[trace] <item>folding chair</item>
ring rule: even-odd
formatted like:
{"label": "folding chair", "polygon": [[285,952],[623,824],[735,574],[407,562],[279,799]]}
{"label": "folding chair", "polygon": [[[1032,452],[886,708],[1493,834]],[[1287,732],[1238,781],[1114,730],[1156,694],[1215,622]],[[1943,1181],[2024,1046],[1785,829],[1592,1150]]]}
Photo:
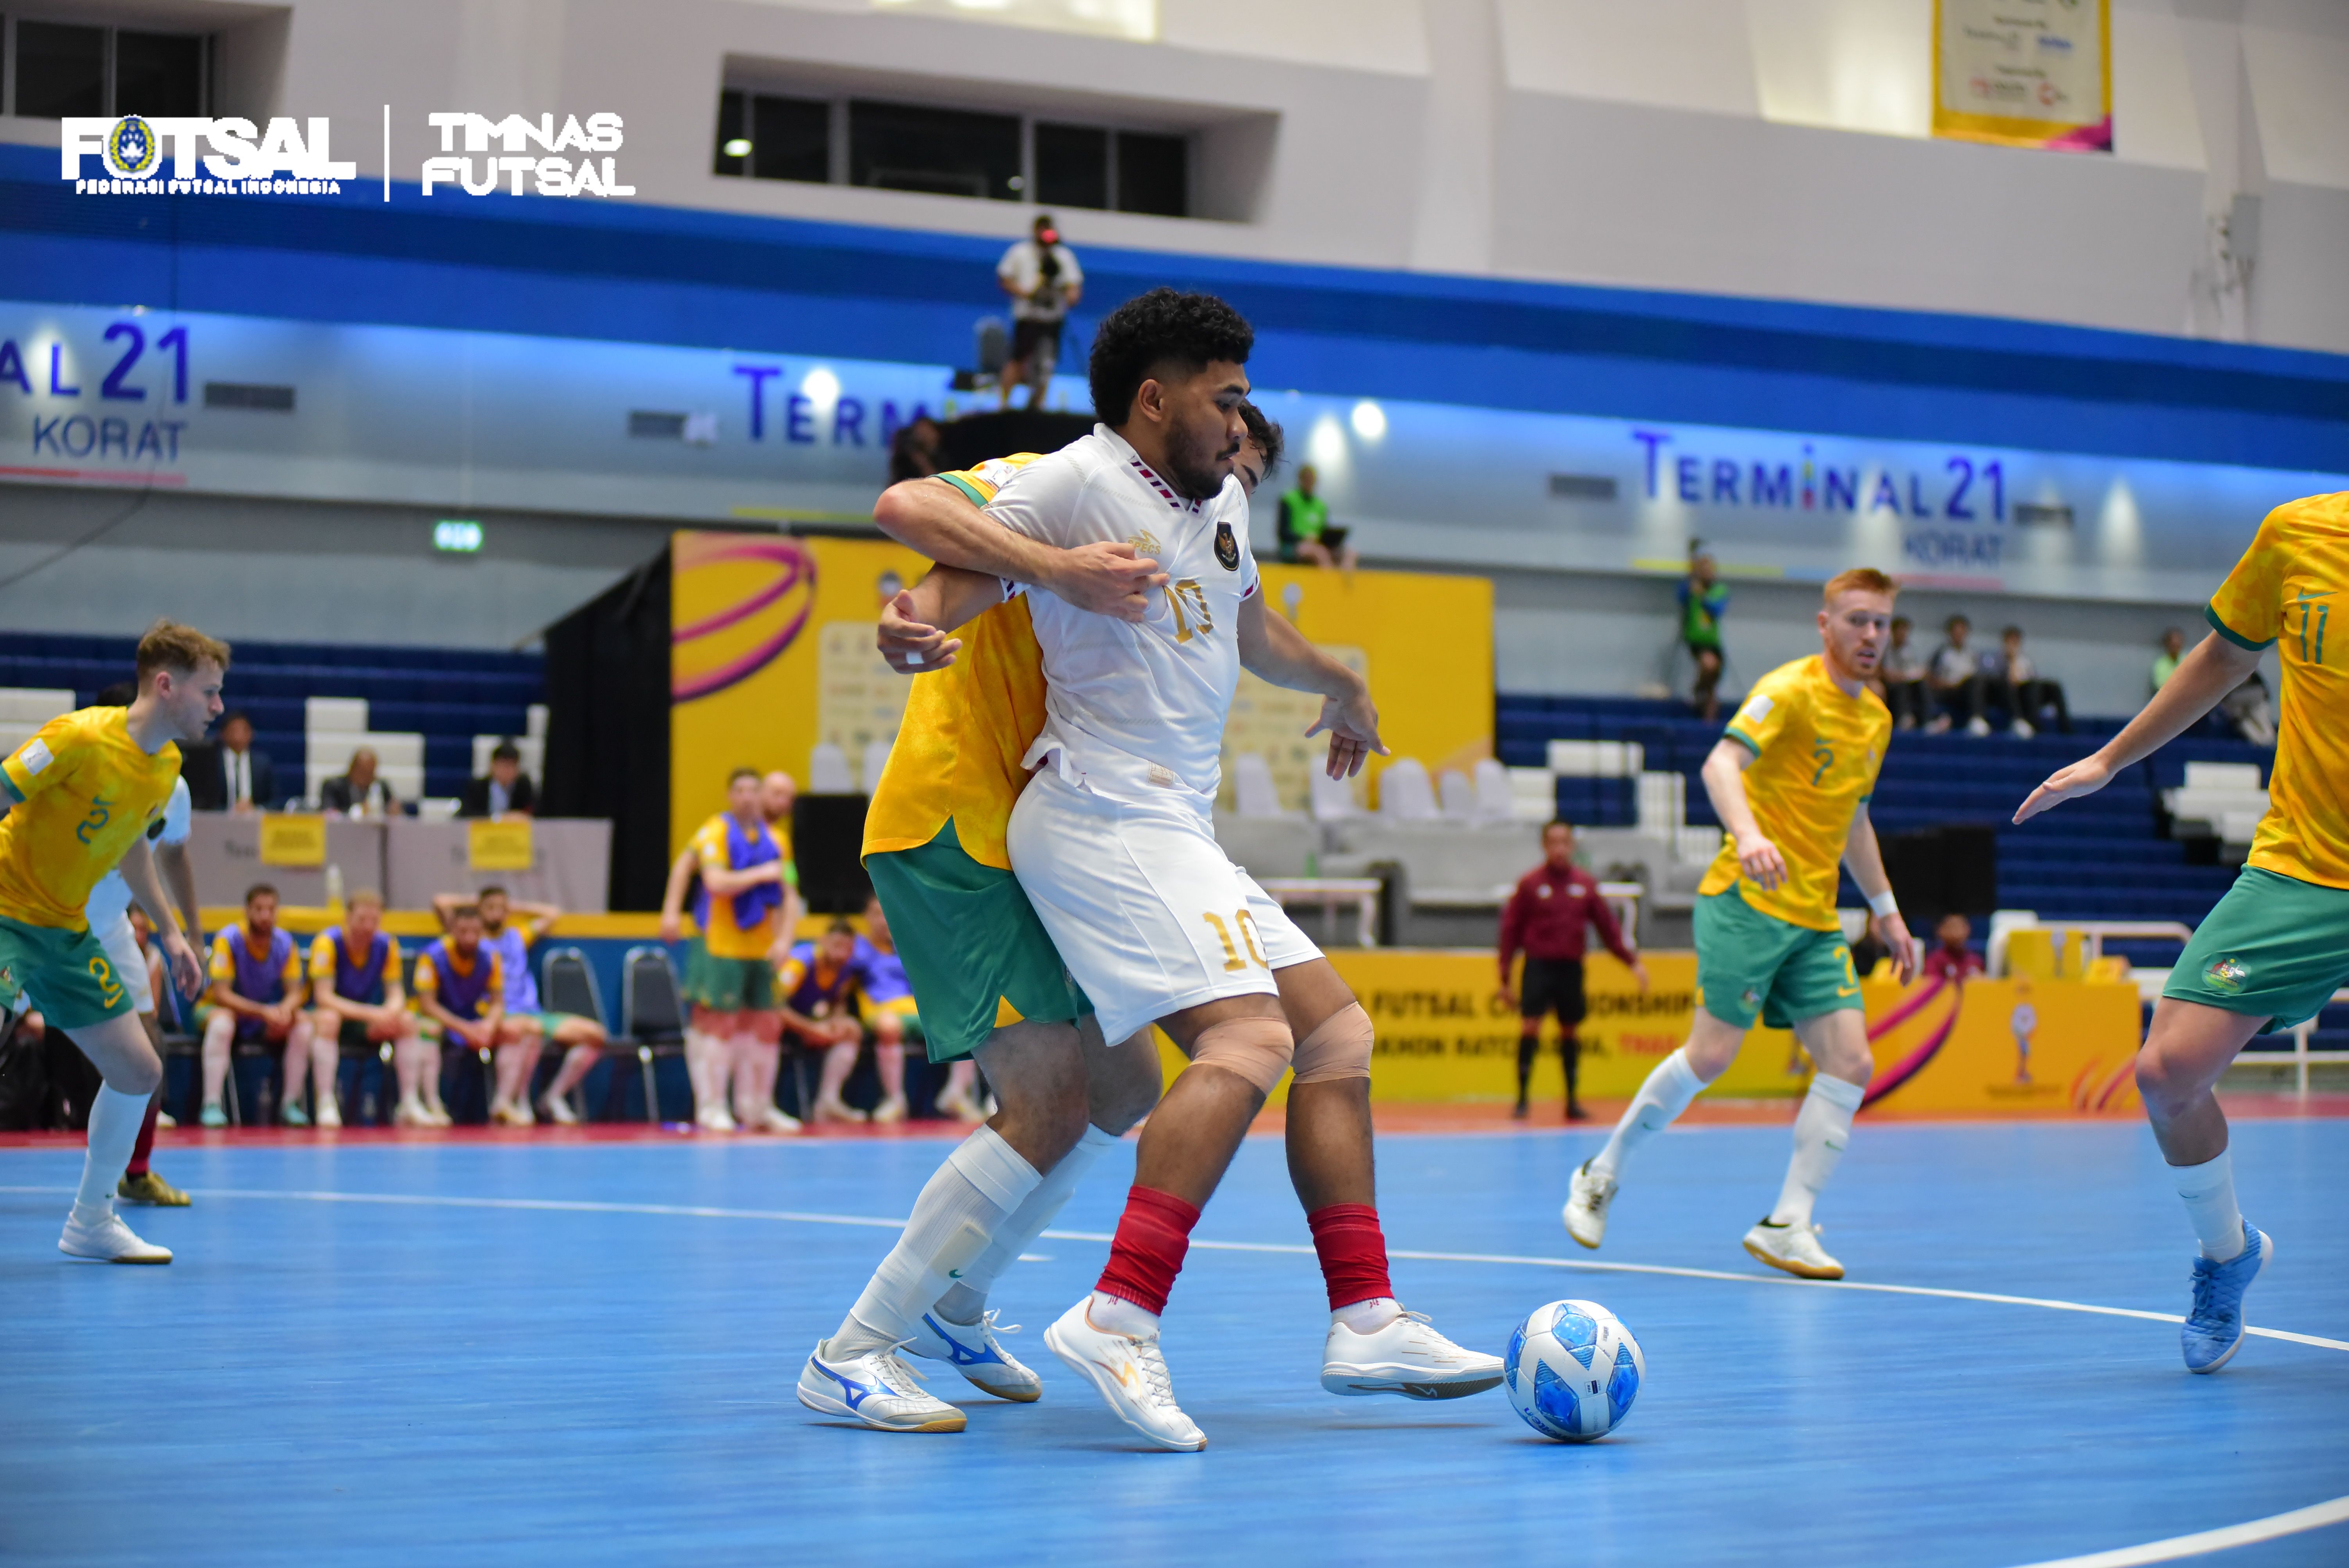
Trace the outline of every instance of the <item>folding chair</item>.
{"label": "folding chair", "polygon": [[657,1054],[683,1055],[684,1016],[676,973],[667,948],[652,944],[630,947],[623,956],[624,1030],[619,1038],[636,1047],[641,1068],[647,1120],[657,1124],[660,1121],[654,1059]]}
{"label": "folding chair", "polygon": [[[567,945],[547,951],[542,964],[541,994],[547,1011],[591,1018],[609,1036],[610,1030],[596,979],[586,955],[579,947]],[[581,1103],[574,1108],[585,1115],[585,1081],[576,1092]],[[604,1119],[615,1119],[607,1114]]]}

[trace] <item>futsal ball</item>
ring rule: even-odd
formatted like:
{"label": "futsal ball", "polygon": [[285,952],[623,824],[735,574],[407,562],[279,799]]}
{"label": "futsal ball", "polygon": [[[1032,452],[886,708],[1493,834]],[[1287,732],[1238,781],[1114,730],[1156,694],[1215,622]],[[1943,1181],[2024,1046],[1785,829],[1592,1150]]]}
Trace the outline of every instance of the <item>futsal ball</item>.
{"label": "futsal ball", "polygon": [[1644,1375],[1644,1355],[1629,1329],[1606,1308],[1588,1300],[1564,1300],[1538,1307],[1513,1332],[1505,1357],[1505,1381],[1510,1403],[1527,1424],[1545,1436],[1565,1441],[1588,1442],[1606,1435],[1621,1422],[1634,1400]]}

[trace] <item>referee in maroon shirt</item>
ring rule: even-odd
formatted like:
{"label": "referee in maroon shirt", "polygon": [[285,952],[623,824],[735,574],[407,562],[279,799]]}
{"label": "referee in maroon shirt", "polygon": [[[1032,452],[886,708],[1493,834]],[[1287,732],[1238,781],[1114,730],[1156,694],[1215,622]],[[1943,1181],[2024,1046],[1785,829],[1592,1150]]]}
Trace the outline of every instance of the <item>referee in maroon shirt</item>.
{"label": "referee in maroon shirt", "polygon": [[[1543,829],[1544,862],[1521,879],[1503,910],[1499,933],[1500,995],[1505,1003],[1517,1006],[1521,1016],[1516,1118],[1527,1115],[1527,1089],[1544,1015],[1555,1011],[1561,1026],[1560,1048],[1565,1069],[1567,1120],[1587,1119],[1577,1096],[1579,1048],[1577,1030],[1586,1013],[1582,961],[1588,927],[1595,925],[1602,944],[1631,969],[1642,991],[1649,989],[1650,977],[1636,952],[1630,947],[1593,875],[1573,862],[1575,839],[1572,825],[1557,820]],[[1512,990],[1512,964],[1521,948],[1526,955],[1522,988]]]}

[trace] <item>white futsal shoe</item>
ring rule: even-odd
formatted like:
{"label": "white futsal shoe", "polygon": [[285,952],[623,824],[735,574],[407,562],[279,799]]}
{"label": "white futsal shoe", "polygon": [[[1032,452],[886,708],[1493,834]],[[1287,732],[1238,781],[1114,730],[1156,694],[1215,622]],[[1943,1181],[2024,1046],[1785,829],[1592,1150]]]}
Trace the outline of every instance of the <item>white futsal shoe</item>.
{"label": "white futsal shoe", "polygon": [[823,1342],[812,1351],[800,1377],[796,1391],[799,1401],[812,1411],[851,1418],[875,1429],[913,1432],[958,1432],[965,1429],[966,1417],[958,1408],[932,1396],[920,1387],[921,1374],[905,1364],[898,1353],[903,1345],[893,1345],[859,1355],[833,1359],[827,1356],[828,1340]]}
{"label": "white futsal shoe", "polygon": [[1091,1322],[1087,1310],[1092,1298],[1090,1292],[1045,1331],[1045,1345],[1092,1384],[1120,1419],[1152,1443],[1169,1449],[1193,1452],[1207,1446],[1205,1433],[1176,1406],[1157,1333],[1137,1337],[1099,1328]]}
{"label": "white futsal shoe", "polygon": [[1765,1219],[1750,1229],[1742,1242],[1746,1252],[1762,1263],[1805,1279],[1837,1280],[1844,1277],[1843,1264],[1825,1252],[1818,1240],[1816,1226],[1806,1223],[1775,1223]]}
{"label": "white futsal shoe", "polygon": [[538,1113],[548,1123],[560,1126],[577,1126],[581,1119],[564,1099],[550,1092],[542,1096],[537,1102]]}
{"label": "white futsal shoe", "polygon": [[169,1249],[142,1240],[115,1213],[109,1212],[100,1221],[87,1224],[70,1215],[58,1243],[61,1252],[71,1257],[102,1262],[139,1264],[169,1264],[174,1256]]}
{"label": "white futsal shoe", "polygon": [[775,1106],[771,1105],[758,1109],[742,1126],[752,1131],[783,1134],[798,1133],[802,1130],[802,1122]]}
{"label": "white futsal shoe", "polygon": [[1332,1322],[1327,1339],[1321,1385],[1330,1394],[1361,1396],[1391,1393],[1419,1399],[1447,1399],[1476,1394],[1501,1383],[1505,1367],[1499,1357],[1466,1350],[1433,1330],[1425,1314],[1405,1311],[1368,1335],[1357,1332],[1342,1322]]}
{"label": "white futsal shoe", "polygon": [[710,1105],[700,1108],[696,1114],[696,1124],[700,1130],[716,1132],[732,1132],[737,1130],[737,1125],[730,1113],[721,1105]]}
{"label": "white futsal shoe", "polygon": [[957,1325],[944,1318],[935,1310],[923,1315],[905,1348],[910,1355],[949,1364],[977,1387],[998,1398],[1015,1402],[1034,1402],[1040,1398],[1042,1385],[1039,1375],[1014,1357],[1001,1346],[998,1334],[1018,1332],[1017,1325],[998,1328],[998,1313],[990,1308],[973,1325]]}
{"label": "white futsal shoe", "polygon": [[1563,1210],[1563,1222],[1571,1238],[1583,1247],[1595,1250],[1600,1246],[1606,1232],[1609,1205],[1619,1188],[1616,1181],[1593,1175],[1588,1161],[1571,1176],[1569,1198]]}

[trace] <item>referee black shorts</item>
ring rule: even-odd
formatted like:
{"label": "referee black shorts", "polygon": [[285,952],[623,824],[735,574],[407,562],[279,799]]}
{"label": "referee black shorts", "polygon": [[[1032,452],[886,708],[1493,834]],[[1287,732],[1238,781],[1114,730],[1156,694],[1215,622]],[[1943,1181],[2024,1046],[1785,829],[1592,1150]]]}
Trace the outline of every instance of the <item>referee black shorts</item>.
{"label": "referee black shorts", "polygon": [[1525,962],[1520,992],[1520,1017],[1531,1020],[1554,1012],[1562,1025],[1578,1025],[1586,1016],[1583,964],[1576,959],[1546,959],[1528,956]]}

